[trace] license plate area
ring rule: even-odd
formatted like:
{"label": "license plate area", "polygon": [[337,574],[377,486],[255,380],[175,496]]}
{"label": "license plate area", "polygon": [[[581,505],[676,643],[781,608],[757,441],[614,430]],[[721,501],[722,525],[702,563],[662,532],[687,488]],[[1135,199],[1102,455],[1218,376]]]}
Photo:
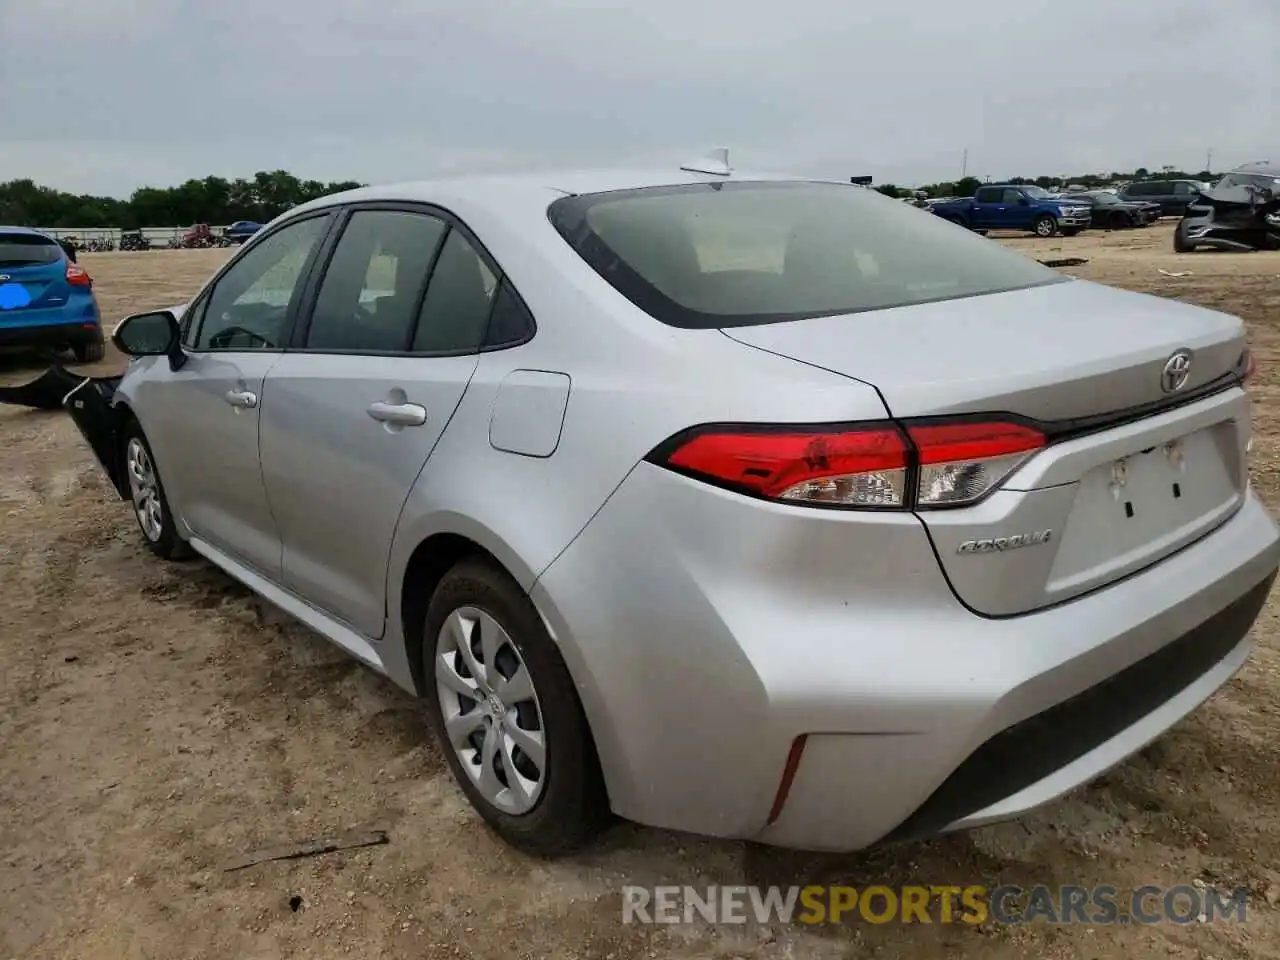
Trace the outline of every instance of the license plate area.
{"label": "license plate area", "polygon": [[1122,576],[1155,562],[1205,534],[1229,517],[1242,504],[1243,492],[1234,463],[1238,439],[1231,423],[1220,423],[1095,466],[1082,477],[1048,581],[1049,593],[1072,591]]}

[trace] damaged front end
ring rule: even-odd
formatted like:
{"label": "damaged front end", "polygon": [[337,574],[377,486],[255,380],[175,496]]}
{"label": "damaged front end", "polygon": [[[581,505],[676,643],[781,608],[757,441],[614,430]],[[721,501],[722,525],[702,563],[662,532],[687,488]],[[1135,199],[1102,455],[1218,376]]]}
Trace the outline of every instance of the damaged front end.
{"label": "damaged front end", "polygon": [[37,379],[18,386],[0,386],[0,403],[27,407],[40,410],[67,410],[76,426],[90,446],[112,484],[123,499],[129,496],[122,455],[122,435],[124,409],[113,404],[115,391],[121,380],[122,376],[86,377],[72,373],[55,363]]}
{"label": "damaged front end", "polygon": [[1174,249],[1178,252],[1190,252],[1202,247],[1241,252],[1280,249],[1280,194],[1275,190],[1247,184],[1213,188],[1201,194],[1187,211],[1175,230]]}

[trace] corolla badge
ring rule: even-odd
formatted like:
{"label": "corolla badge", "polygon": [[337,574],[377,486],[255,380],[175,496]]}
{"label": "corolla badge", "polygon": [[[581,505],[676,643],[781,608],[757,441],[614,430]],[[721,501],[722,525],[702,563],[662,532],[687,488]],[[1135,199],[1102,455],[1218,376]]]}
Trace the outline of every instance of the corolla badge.
{"label": "corolla badge", "polygon": [[1161,388],[1166,393],[1175,393],[1186,387],[1190,377],[1192,359],[1190,350],[1183,349],[1177,351],[1169,357],[1164,366],[1161,375]]}
{"label": "corolla badge", "polygon": [[1045,544],[1052,540],[1053,533],[1051,529],[1003,537],[976,539],[968,540],[961,543],[956,553],[965,554],[999,552],[1035,545]]}

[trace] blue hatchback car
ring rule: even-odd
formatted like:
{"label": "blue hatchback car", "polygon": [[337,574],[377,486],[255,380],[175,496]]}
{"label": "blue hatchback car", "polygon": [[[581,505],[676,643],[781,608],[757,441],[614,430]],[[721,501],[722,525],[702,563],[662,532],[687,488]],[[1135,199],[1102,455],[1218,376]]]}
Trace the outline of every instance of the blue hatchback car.
{"label": "blue hatchback car", "polygon": [[45,347],[72,350],[78,362],[91,362],[103,359],[105,348],[100,312],[92,288],[92,279],[86,270],[75,262],[73,253],[47,234],[29,228],[0,226],[0,347]]}

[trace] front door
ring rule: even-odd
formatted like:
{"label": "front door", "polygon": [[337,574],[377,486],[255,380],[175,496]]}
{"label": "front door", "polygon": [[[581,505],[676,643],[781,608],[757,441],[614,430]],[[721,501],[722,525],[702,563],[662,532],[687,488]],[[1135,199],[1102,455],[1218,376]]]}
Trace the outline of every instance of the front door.
{"label": "front door", "polygon": [[364,206],[352,211],[295,338],[296,345],[268,373],[261,436],[263,476],[283,543],[283,583],[291,591],[367,638],[379,639],[385,624],[386,573],[389,551],[402,506],[459,403],[475,370],[496,287],[497,275],[461,230],[432,214],[410,207]]}
{"label": "front door", "polygon": [[154,358],[155,370],[143,383],[135,402],[140,423],[148,435],[173,508],[194,535],[272,579],[280,578],[280,540],[262,479],[259,457],[259,426],[266,374],[279,361],[311,260],[331,218],[323,215],[288,224],[255,244],[232,263],[196,301],[186,322],[185,364],[174,372],[165,358]]}

